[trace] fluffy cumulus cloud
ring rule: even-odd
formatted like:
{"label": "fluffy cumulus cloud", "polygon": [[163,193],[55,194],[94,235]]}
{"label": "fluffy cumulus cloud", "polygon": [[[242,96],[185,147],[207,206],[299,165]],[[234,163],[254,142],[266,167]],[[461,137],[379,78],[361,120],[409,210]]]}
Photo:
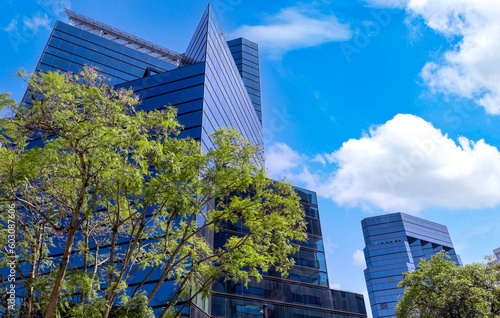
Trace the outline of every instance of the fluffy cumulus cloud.
{"label": "fluffy cumulus cloud", "polygon": [[236,30],[234,34],[245,37],[257,43],[277,55],[282,54],[288,51],[303,48],[315,46],[334,41],[344,41],[350,39],[352,34],[348,25],[342,23],[333,15],[328,15],[321,13],[310,7],[302,6],[282,9],[280,12],[272,16],[268,17],[268,23],[253,26],[245,25]]}
{"label": "fluffy cumulus cloud", "polygon": [[385,7],[400,7],[405,6],[408,14],[411,18],[422,20],[425,24],[436,32],[445,36],[453,43],[451,47],[434,61],[429,61],[422,70],[421,75],[424,81],[432,90],[471,99],[485,108],[487,113],[500,115],[500,60],[497,56],[500,49],[500,41],[497,40],[500,33],[500,6],[498,0],[409,0],[405,1],[389,0],[365,0],[369,3]]}
{"label": "fluffy cumulus cloud", "polygon": [[[286,178],[316,191],[319,195],[331,199],[341,206],[360,207],[370,210],[375,208],[390,211],[417,212],[422,209],[431,207],[458,208],[479,208],[496,206],[500,201],[500,153],[497,148],[489,145],[483,140],[475,142],[461,136],[456,142],[429,123],[416,116],[400,114],[385,124],[371,128],[368,134],[358,139],[351,139],[344,143],[341,148],[330,154],[322,154],[329,165],[315,169],[307,163],[314,163],[290,149],[286,151],[294,153],[295,158],[301,158],[302,163],[281,171]],[[267,164],[275,165],[268,160]]]}
{"label": "fluffy cumulus cloud", "polygon": [[283,143],[277,143],[270,146],[266,151],[266,167],[270,176],[274,178],[280,178],[286,176],[286,173],[299,165],[303,161],[303,157],[293,150],[287,145]]}

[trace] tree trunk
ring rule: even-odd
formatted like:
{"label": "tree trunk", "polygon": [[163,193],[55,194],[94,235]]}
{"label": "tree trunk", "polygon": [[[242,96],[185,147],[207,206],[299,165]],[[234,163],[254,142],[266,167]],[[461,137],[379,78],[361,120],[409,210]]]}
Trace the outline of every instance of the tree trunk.
{"label": "tree trunk", "polygon": [[76,227],[74,225],[69,228],[67,240],[64,251],[59,271],[55,281],[48,308],[45,315],[45,318],[52,318],[55,311],[62,284],[63,279],[64,279],[69,262],[69,257],[70,259],[72,245],[76,230]]}

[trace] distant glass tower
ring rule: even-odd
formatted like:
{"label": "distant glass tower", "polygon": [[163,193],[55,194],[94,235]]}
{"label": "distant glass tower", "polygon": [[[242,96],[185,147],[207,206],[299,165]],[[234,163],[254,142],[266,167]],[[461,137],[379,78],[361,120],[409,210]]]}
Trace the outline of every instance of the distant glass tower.
{"label": "distant glass tower", "polygon": [[[117,88],[132,88],[140,97],[142,110],[160,109],[173,104],[178,110],[178,120],[185,127],[179,137],[189,136],[200,142],[204,150],[213,147],[209,135],[219,128],[235,128],[247,139],[260,146],[264,147],[262,121],[258,44],[242,38],[226,41],[209,4],[185,52],[181,54],[77,13],[66,10],[71,23],[57,22],[35,71],[80,72],[84,65],[93,65]],[[258,283],[254,280],[247,286],[222,281],[216,284],[211,299],[196,300],[182,316],[196,318],[202,317],[281,318],[295,317],[308,318],[366,318],[365,304],[361,294],[329,289],[328,278],[316,194],[304,189],[296,188],[306,215],[308,240],[299,244],[302,249],[294,256],[296,264],[286,279],[271,269],[264,274],[264,279]],[[164,282],[151,305],[159,314],[175,288],[174,280]],[[237,235],[245,230],[240,224],[227,224],[224,230],[214,234],[212,245],[216,247],[225,242],[230,235]],[[153,275],[141,289],[148,293],[155,285],[157,277]],[[53,249],[50,255],[56,257],[60,251]],[[144,273],[137,272],[137,281],[144,277]],[[256,159],[263,166],[264,157]],[[73,260],[70,266],[81,266]]]}
{"label": "distant glass tower", "polygon": [[[306,216],[308,238],[306,242],[298,243],[302,248],[294,255],[295,265],[291,270],[288,277],[283,278],[280,273],[272,269],[265,273],[261,282],[252,279],[246,288],[243,284],[220,280],[213,288],[212,303],[212,317],[223,318],[235,317],[244,318],[287,318],[291,317],[310,318],[345,318],[366,317],[366,311],[363,296],[359,294],[337,290],[329,289],[328,278],[319,215],[317,197],[315,192],[295,187]],[[227,224],[224,230],[216,233],[214,243],[215,248],[225,243],[228,237],[245,232],[245,228],[240,224]],[[268,316],[264,315],[264,309],[268,310]]]}
{"label": "distant glass tower", "polygon": [[496,262],[500,264],[500,247],[498,248],[493,251],[497,259]]}
{"label": "distant glass tower", "polygon": [[402,295],[403,291],[397,288],[397,284],[403,279],[403,273],[415,270],[421,258],[428,258],[442,250],[446,251],[454,262],[461,265],[460,257],[456,254],[446,226],[402,213],[394,213],[374,217],[366,218],[361,222],[366,246],[364,250],[367,267],[364,272],[372,311],[374,318],[385,317],[395,317],[395,307],[398,301],[398,297]]}

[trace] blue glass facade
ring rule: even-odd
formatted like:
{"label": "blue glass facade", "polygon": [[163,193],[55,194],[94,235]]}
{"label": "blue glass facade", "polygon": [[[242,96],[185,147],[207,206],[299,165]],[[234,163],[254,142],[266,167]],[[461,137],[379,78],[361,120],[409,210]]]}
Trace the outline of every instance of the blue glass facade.
{"label": "blue glass facade", "polygon": [[[183,64],[177,65],[112,41],[104,37],[58,21],[53,30],[36,71],[47,71],[78,72],[86,65],[92,65],[98,68],[102,74],[106,76],[115,87],[131,87],[140,95],[144,110],[159,109],[173,104],[179,111],[179,120],[185,129],[181,137],[190,136],[200,141],[205,150],[213,146],[209,135],[220,128],[235,128],[247,139],[263,148],[264,146],[260,112],[254,108],[253,100],[256,95],[247,93],[250,86],[245,84],[227,43],[224,38],[210,6],[205,12],[187,49],[183,56]],[[253,81],[260,82],[258,74],[254,72]],[[261,154],[258,160],[263,166],[265,158]],[[237,39],[236,41],[252,43],[243,39]],[[258,103],[260,108],[260,87]],[[259,54],[253,49],[252,54]]]}
{"label": "blue glass facade", "polygon": [[373,317],[395,317],[395,307],[402,292],[396,285],[403,279],[403,273],[415,270],[421,258],[428,258],[442,250],[447,252],[453,262],[461,264],[460,258],[455,252],[451,239],[446,226],[402,213],[395,213],[363,219],[362,225],[366,248],[364,250],[366,262],[365,276]]}
{"label": "blue glass facade", "polygon": [[[239,283],[219,281],[213,288],[212,303],[212,317],[216,318],[232,317],[251,318],[264,317],[263,310],[265,304],[267,305],[268,317],[300,317],[343,318],[366,317],[366,311],[363,296],[359,294],[329,289],[328,278],[319,215],[316,193],[300,188],[294,188],[301,199],[301,203],[306,215],[308,241],[299,243],[301,249],[294,255],[295,265],[286,278],[281,277],[281,273],[271,270],[264,272],[262,281],[258,282],[253,278],[246,287]],[[214,247],[224,244],[229,236],[245,232],[245,228],[240,224],[226,224],[225,229],[215,234]]]}
{"label": "blue glass facade", "polygon": [[[203,147],[208,148],[212,147],[209,135],[221,127],[231,127],[240,131],[247,139],[263,148],[263,133],[260,121],[260,107],[258,113],[254,108],[251,97],[243,81],[227,43],[223,37],[223,33],[212,11],[211,6],[208,6],[184,54],[185,61],[190,64],[197,63],[205,63],[205,73],[203,99],[204,104],[202,133],[201,141]],[[263,155],[258,159],[264,163]],[[256,79],[260,81],[257,71]]]}
{"label": "blue glass facade", "polygon": [[251,100],[260,122],[262,123],[261,99],[260,88],[260,77],[259,64],[258,45],[255,43],[243,38],[239,38],[227,42],[231,52]]}
{"label": "blue glass facade", "polygon": [[82,69],[84,65],[93,65],[100,69],[101,73],[110,78],[110,84],[116,84],[141,78],[143,77],[148,67],[160,70],[164,72],[176,68],[176,66],[148,55],[106,39],[100,36],[85,31],[59,21],[58,20],[53,30],[37,68],[37,70],[46,71],[55,71],[59,70],[64,72],[68,71],[77,72]]}
{"label": "blue glass facade", "polygon": [[[94,65],[117,88],[132,88],[140,97],[142,110],[160,109],[172,105],[178,109],[178,120],[185,127],[179,137],[191,137],[201,142],[205,150],[213,146],[209,135],[221,127],[238,129],[244,137],[263,148],[263,139],[258,48],[257,44],[242,38],[226,42],[209,4],[184,54],[177,54],[163,48],[159,49],[143,40],[90,19],[76,14],[79,22],[72,25],[60,22],[56,23],[36,70],[43,71],[79,72],[85,65]],[[307,190],[296,188],[306,215],[308,238],[306,242],[296,242],[302,247],[294,257],[296,265],[285,279],[272,269],[265,273],[262,282],[252,281],[247,287],[229,282],[219,282],[214,286],[212,298],[204,300],[197,299],[185,315],[191,317],[264,317],[263,306],[268,305],[268,317],[322,317],[335,318],[366,317],[363,296],[359,294],[329,289],[328,278],[316,194]],[[174,282],[166,281],[151,304],[159,313],[175,290]],[[224,243],[229,236],[244,232],[244,227],[238,224],[226,224],[225,230],[212,234],[214,247]],[[128,286],[133,290],[146,274],[138,270],[131,278],[133,282]],[[154,273],[142,289],[147,292],[153,289],[159,277]],[[78,268],[83,261],[75,254],[70,265]],[[54,249],[50,256],[59,258],[60,249]],[[264,156],[256,159],[264,166]],[[106,247],[101,247],[102,253],[106,254]],[[167,50],[169,55],[161,55]],[[78,233],[76,240],[82,238]]]}

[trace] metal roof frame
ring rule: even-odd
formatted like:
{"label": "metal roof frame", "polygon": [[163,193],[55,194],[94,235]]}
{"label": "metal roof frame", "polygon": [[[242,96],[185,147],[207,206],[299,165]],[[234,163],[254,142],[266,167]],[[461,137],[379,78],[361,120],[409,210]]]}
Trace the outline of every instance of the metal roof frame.
{"label": "metal roof frame", "polygon": [[64,9],[72,25],[80,29],[105,38],[119,44],[156,58],[181,67],[183,63],[184,55],[164,47],[123,31],[75,12],[68,9]]}

